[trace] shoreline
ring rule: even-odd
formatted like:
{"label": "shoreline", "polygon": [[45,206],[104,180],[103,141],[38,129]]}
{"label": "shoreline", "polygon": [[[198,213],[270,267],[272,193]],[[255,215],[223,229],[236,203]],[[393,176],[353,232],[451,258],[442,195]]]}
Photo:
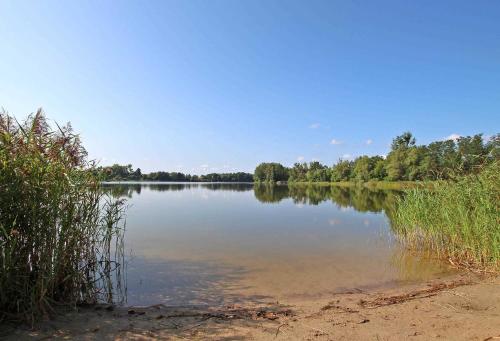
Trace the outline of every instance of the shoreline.
{"label": "shoreline", "polygon": [[434,182],[429,181],[425,182],[413,181],[368,181],[364,182],[346,181],[340,182],[289,182],[288,185],[292,186],[296,185],[301,186],[305,185],[332,186],[351,188],[352,187],[361,187],[370,189],[381,190],[400,190],[416,188],[431,188],[434,186]]}
{"label": "shoreline", "polygon": [[42,339],[111,340],[143,340],[166,339],[173,340],[194,339],[201,340],[209,338],[220,339],[289,340],[355,340],[359,339],[390,340],[426,340],[430,339],[449,340],[492,340],[500,335],[498,324],[500,317],[500,276],[479,275],[467,272],[444,278],[389,289],[366,291],[355,288],[330,295],[323,299],[311,299],[290,305],[285,302],[270,302],[264,305],[240,304],[221,307],[200,306],[196,307],[168,307],[160,304],[147,307],[117,307],[105,305],[90,307],[79,307],[77,311],[62,313],[52,320],[39,322],[33,330],[25,326],[10,327],[10,332],[0,336],[8,340],[15,340],[31,338]]}

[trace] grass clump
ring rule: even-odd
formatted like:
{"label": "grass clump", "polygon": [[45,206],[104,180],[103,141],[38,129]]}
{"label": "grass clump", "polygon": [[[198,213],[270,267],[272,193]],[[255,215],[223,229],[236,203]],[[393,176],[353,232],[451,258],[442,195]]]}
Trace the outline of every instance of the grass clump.
{"label": "grass clump", "polygon": [[417,189],[408,191],[403,199],[399,199],[394,217],[394,227],[405,242],[414,247],[428,249],[437,252],[439,256],[447,258],[455,264],[471,268],[491,269],[498,270],[500,265],[500,161],[495,161],[485,167],[477,174],[465,176],[453,182],[435,183],[433,190]]}
{"label": "grass clump", "polygon": [[83,303],[112,302],[121,275],[120,270],[123,265],[123,226],[122,222],[124,206],[122,201],[113,201],[103,195],[92,163],[87,160],[87,155],[77,135],[73,133],[70,125],[52,131],[40,109],[35,115],[30,115],[21,125],[4,111],[0,111],[0,319],[33,321],[40,317],[49,315],[56,305],[72,305]]}

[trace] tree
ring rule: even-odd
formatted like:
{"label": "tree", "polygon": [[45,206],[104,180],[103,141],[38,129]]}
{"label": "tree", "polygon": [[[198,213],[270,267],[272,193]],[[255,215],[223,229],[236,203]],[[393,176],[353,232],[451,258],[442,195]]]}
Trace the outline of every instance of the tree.
{"label": "tree", "polygon": [[138,168],[134,171],[133,176],[134,180],[140,180],[142,177],[142,173],[140,168]]}
{"label": "tree", "polygon": [[489,160],[500,160],[500,134],[497,134],[492,136],[489,140],[486,145],[486,149],[488,153],[488,156]]}
{"label": "tree", "polygon": [[292,182],[302,182],[307,181],[307,174],[309,170],[307,163],[295,163],[293,167],[289,170],[289,181]]}
{"label": "tree", "polygon": [[353,172],[352,176],[355,180],[366,181],[370,180],[372,175],[372,172],[374,165],[370,157],[366,156],[362,156],[357,158],[354,162]]}
{"label": "tree", "polygon": [[406,156],[404,164],[405,172],[405,179],[412,181],[422,180],[425,170],[423,167],[422,162],[426,153],[426,146],[412,146],[406,150]]}
{"label": "tree", "polygon": [[288,170],[284,166],[279,163],[260,163],[256,168],[254,172],[254,181],[259,182],[266,182],[273,183],[279,181],[288,181]]}
{"label": "tree", "polygon": [[462,170],[466,173],[468,173],[476,169],[485,162],[488,154],[487,147],[486,149],[483,141],[482,134],[477,134],[473,136],[461,137],[457,140],[458,150],[458,154],[460,158]]}
{"label": "tree", "polygon": [[387,157],[386,169],[387,175],[387,179],[392,181],[407,180],[408,178],[407,169],[407,165],[408,149],[415,146],[416,140],[410,132],[406,132],[401,135],[394,138],[391,147],[391,151]]}
{"label": "tree", "polygon": [[416,141],[412,134],[410,132],[406,132],[401,135],[394,138],[392,144],[391,143],[391,148],[393,151],[402,148],[407,148],[415,145]]}
{"label": "tree", "polygon": [[309,170],[307,174],[307,180],[311,182],[322,182],[329,181],[330,177],[330,173],[327,166],[321,164],[321,163],[317,161],[314,161],[309,164]]}
{"label": "tree", "polygon": [[372,178],[377,180],[381,180],[385,179],[387,175],[385,167],[385,160],[380,156],[375,156],[374,158],[373,156],[374,164],[374,165],[372,173]]}
{"label": "tree", "polygon": [[337,164],[333,166],[330,179],[334,182],[344,181],[348,181],[350,179],[353,167],[353,163],[351,161],[345,160],[340,159]]}

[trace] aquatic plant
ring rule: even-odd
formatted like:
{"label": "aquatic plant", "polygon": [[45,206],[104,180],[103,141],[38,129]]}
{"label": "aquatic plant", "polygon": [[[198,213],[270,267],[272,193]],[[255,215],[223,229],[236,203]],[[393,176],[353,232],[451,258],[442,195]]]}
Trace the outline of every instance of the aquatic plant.
{"label": "aquatic plant", "polygon": [[40,317],[49,315],[56,305],[73,305],[81,303],[112,302],[119,287],[123,264],[124,201],[113,200],[101,191],[93,163],[87,160],[87,154],[80,141],[69,125],[52,130],[39,109],[36,114],[29,116],[23,123],[19,123],[4,111],[0,112],[0,319],[10,319],[33,321]]}
{"label": "aquatic plant", "polygon": [[500,260],[500,162],[496,161],[486,166],[477,174],[473,174],[450,181],[435,183],[433,190],[417,189],[408,191],[404,197],[398,201],[396,211],[394,215],[394,228],[409,246],[421,249],[433,250],[440,256],[448,259],[455,264],[468,267],[479,267],[483,269],[494,268],[498,269]]}

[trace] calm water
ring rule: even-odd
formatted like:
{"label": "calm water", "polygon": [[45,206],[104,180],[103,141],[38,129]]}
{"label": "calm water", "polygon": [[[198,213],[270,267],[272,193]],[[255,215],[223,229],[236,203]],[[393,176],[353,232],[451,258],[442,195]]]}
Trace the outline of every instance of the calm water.
{"label": "calm water", "polygon": [[114,196],[127,197],[130,205],[127,215],[126,249],[128,254],[127,283],[128,290],[127,303],[131,305],[147,305],[161,303],[172,305],[227,304],[243,302],[257,303],[283,301],[289,302],[327,296],[334,292],[355,289],[373,289],[437,277],[449,271],[444,265],[405,253],[395,240],[390,227],[390,217],[394,202],[399,194],[395,192],[313,186],[290,188],[286,186],[254,186],[249,184],[161,184],[144,184],[110,185],[106,187]]}

